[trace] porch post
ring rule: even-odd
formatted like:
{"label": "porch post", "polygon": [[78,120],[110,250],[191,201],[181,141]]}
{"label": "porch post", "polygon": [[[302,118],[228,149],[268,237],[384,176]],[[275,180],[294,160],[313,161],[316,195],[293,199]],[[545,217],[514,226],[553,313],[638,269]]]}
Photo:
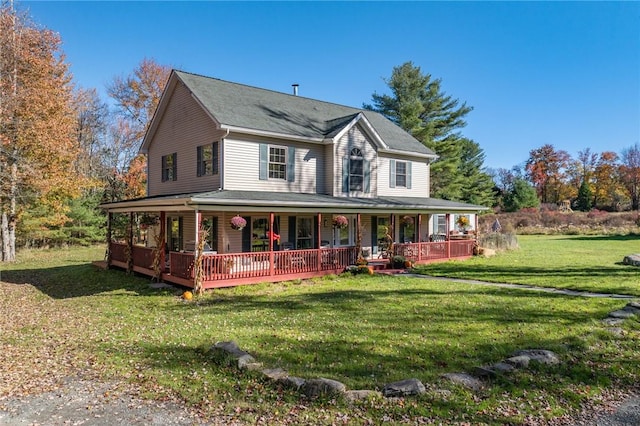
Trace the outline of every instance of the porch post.
{"label": "porch post", "polygon": [[127,232],[127,259],[126,257],[127,263],[127,273],[130,274],[133,272],[133,223],[134,213],[130,211],[129,216],[129,220]]}
{"label": "porch post", "polygon": [[195,243],[194,252],[197,258],[198,253],[198,249],[200,240],[200,231],[202,219],[202,214],[197,208],[195,211],[195,239]]}
{"label": "porch post", "polygon": [[392,241],[390,242],[390,246],[392,249],[390,255],[392,259],[394,255],[395,257],[395,249],[396,231],[395,220],[395,216],[394,214],[390,214],[390,222],[389,220],[391,230],[390,235],[391,233]]}
{"label": "porch post", "polygon": [[321,271],[321,262],[322,258],[321,253],[321,235],[322,219],[322,215],[321,213],[317,213],[317,230],[316,228],[317,236],[317,242],[316,246],[317,254],[317,271]]}
{"label": "porch post", "polygon": [[107,242],[106,257],[107,269],[110,267],[111,263],[111,255],[112,257],[111,251],[112,229],[112,222],[113,214],[110,210],[108,213],[107,220],[107,234],[106,236]]}
{"label": "porch post", "polygon": [[418,248],[417,262],[421,261],[421,255],[422,249],[421,251],[422,237],[421,238],[422,232],[421,230],[422,226],[422,214],[418,213],[417,224],[417,228],[416,232]]}
{"label": "porch post", "polygon": [[161,271],[165,271],[166,260],[165,256],[166,246],[166,214],[163,210],[160,213],[160,243],[158,248],[161,250],[161,254],[160,258],[161,262],[160,267],[161,265]]}
{"label": "porch post", "polygon": [[451,240],[450,235],[451,237],[450,230],[450,213],[446,213],[445,216],[445,231],[446,235],[445,237],[447,244],[447,259],[451,258]]}
{"label": "porch post", "polygon": [[474,219],[475,225],[475,232],[476,240],[478,240],[479,236],[479,220],[478,213],[475,213],[475,221]]}
{"label": "porch post", "polygon": [[275,216],[274,212],[270,212],[269,217],[269,239],[268,237],[269,243],[269,275],[274,277],[275,271],[275,254],[273,250],[273,246],[274,224]]}

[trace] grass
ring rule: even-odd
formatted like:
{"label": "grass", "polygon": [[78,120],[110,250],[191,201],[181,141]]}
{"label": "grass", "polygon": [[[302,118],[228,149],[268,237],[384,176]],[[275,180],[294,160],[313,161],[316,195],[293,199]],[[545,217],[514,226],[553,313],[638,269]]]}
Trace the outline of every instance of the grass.
{"label": "grass", "polygon": [[623,265],[622,261],[625,255],[640,252],[640,235],[574,236],[559,235],[551,236],[535,236],[527,235],[518,237],[521,249],[507,252],[491,258],[474,258],[467,261],[457,261],[438,263],[420,267],[418,272],[430,275],[483,280],[493,282],[501,282],[605,293],[618,293],[640,296],[640,269]]}
{"label": "grass", "polygon": [[[0,274],[1,342],[3,350],[0,360],[13,373],[0,377],[0,395],[42,388],[40,376],[62,378],[79,369],[89,369],[102,377],[128,380],[153,398],[176,396],[209,415],[223,415],[230,421],[277,424],[360,424],[438,422],[444,423],[531,424],[578,409],[580,405],[615,388],[629,389],[640,379],[638,353],[640,324],[632,319],[623,325],[626,335],[617,337],[607,332],[599,320],[627,303],[621,300],[573,298],[560,295],[405,277],[340,276],[311,281],[259,285],[212,291],[192,302],[182,301],[178,291],[150,289],[147,279],[129,276],[119,271],[100,271],[88,263],[103,256],[104,248],[76,248],[65,250],[22,252],[18,263],[6,266]],[[614,263],[633,250],[633,240],[598,239],[574,237],[523,237],[520,250],[492,258],[440,264],[426,268],[427,272],[498,281],[577,287],[583,285],[594,291],[633,292],[633,275],[639,272]],[[392,400],[372,400],[350,405],[340,399],[306,400],[299,395],[266,382],[256,374],[218,365],[207,355],[211,344],[232,339],[267,366],[286,368],[291,374],[307,378],[326,377],[344,382],[350,389],[379,389],[388,382],[414,377],[425,383],[429,392],[421,397]],[[496,362],[522,348],[545,348],[557,352],[563,360],[561,367],[535,368],[493,381],[477,395],[440,379],[445,372],[472,371],[475,366]],[[45,374],[36,359],[50,358]],[[592,281],[590,275],[605,268],[609,272]]]}

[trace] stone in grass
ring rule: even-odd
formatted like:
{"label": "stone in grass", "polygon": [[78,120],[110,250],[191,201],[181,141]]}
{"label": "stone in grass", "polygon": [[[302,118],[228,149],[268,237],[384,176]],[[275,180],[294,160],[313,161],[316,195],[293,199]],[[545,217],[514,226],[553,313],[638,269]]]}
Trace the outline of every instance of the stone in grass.
{"label": "stone in grass", "polygon": [[321,396],[337,394],[343,394],[346,390],[346,386],[342,383],[335,380],[322,378],[305,381],[301,388],[303,393],[310,398]]}
{"label": "stone in grass", "polygon": [[513,367],[521,369],[522,368],[527,368],[531,359],[527,356],[513,356],[504,360],[504,362],[513,366]]}
{"label": "stone in grass", "polygon": [[382,393],[385,397],[397,397],[402,396],[417,395],[425,393],[426,389],[420,380],[414,378],[408,379],[391,383],[384,386]]}
{"label": "stone in grass", "polygon": [[640,315],[640,303],[636,302],[630,302],[622,309],[625,311],[632,312]]}
{"label": "stone in grass", "polygon": [[353,402],[365,400],[376,399],[381,399],[382,395],[380,392],[372,390],[352,390],[344,392],[345,399],[349,402]]}
{"label": "stone in grass", "polygon": [[625,332],[624,329],[623,329],[619,327],[608,327],[606,330],[612,334],[618,337],[620,337],[624,336]]}
{"label": "stone in grass", "polygon": [[275,381],[284,379],[288,377],[288,372],[285,370],[281,368],[276,368],[274,369],[264,369],[261,371],[263,375],[267,378],[271,380],[275,380]]}
{"label": "stone in grass", "polygon": [[489,366],[476,367],[474,370],[474,374],[479,377],[490,377],[492,378],[497,376],[506,374],[510,373],[515,370],[515,367],[511,364],[504,362],[500,362]]}
{"label": "stone in grass", "polygon": [[626,306],[632,308],[640,310],[640,302],[636,301],[631,301],[633,302],[629,302]]}
{"label": "stone in grass", "polygon": [[305,385],[306,381],[305,379],[293,376],[287,376],[277,380],[277,382],[281,384],[285,387],[290,388],[295,390],[299,390],[301,388]]}
{"label": "stone in grass", "polygon": [[622,309],[623,310],[618,310],[610,312],[608,316],[612,318],[625,319],[634,318],[636,317],[636,313],[631,311]]}
{"label": "stone in grass", "polygon": [[484,385],[478,378],[466,373],[446,373],[442,375],[442,377],[454,383],[474,391],[478,391],[482,389]]}
{"label": "stone in grass", "polygon": [[624,319],[617,318],[613,318],[609,317],[602,320],[602,321],[605,325],[612,326],[617,326],[623,323],[624,321]]}
{"label": "stone in grass", "polygon": [[530,361],[534,361],[538,362],[542,364],[551,365],[559,364],[560,362],[558,356],[553,352],[548,350],[540,349],[528,349],[526,350],[520,350],[515,352],[511,357],[524,356],[528,357]]}
{"label": "stone in grass", "polygon": [[640,266],[640,253],[636,253],[638,254],[632,254],[628,255],[623,258],[623,264],[634,266]]}

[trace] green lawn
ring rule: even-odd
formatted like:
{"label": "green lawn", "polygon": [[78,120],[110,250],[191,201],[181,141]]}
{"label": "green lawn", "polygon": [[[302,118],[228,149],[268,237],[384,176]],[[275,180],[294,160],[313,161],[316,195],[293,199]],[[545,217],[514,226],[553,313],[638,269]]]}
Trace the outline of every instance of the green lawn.
{"label": "green lawn", "polygon": [[[626,300],[572,298],[559,295],[430,280],[426,278],[350,276],[330,277],[321,280],[240,287],[213,291],[191,303],[183,301],[176,290],[149,289],[147,278],[130,277],[119,271],[101,271],[87,263],[104,256],[104,248],[22,252],[18,264],[1,266],[0,287],[2,364],[15,374],[0,377],[0,397],[13,391],[17,381],[26,391],[36,387],[26,382],[39,383],[37,359],[48,357],[61,378],[77,369],[89,369],[104,377],[121,378],[136,384],[151,397],[174,394],[209,414],[222,414],[254,425],[259,417],[266,424],[362,424],[436,422],[450,423],[525,424],[532,418],[551,417],[575,410],[584,400],[607,392],[611,387],[630,388],[640,379],[638,355],[640,323],[631,319],[623,325],[626,334],[621,338],[607,332],[600,321],[609,311],[623,307]],[[521,250],[491,258],[441,264],[426,268],[427,272],[488,280],[553,285],[601,291],[632,292],[634,271],[614,263],[633,251],[637,241],[608,239],[565,237],[529,237],[521,239]],[[342,381],[351,389],[379,389],[387,382],[414,377],[424,382],[430,392],[422,397],[348,404],[340,399],[309,401],[290,391],[278,389],[254,373],[244,373],[213,363],[207,352],[212,343],[233,339],[267,366],[286,368],[291,374],[307,378],[326,377]],[[468,371],[479,365],[496,362],[522,348],[546,348],[557,352],[564,362],[560,367],[538,368],[493,381],[476,395],[440,379],[442,373]],[[438,388],[452,391],[445,398]]]}
{"label": "green lawn", "polygon": [[625,254],[640,253],[640,236],[635,235],[623,236],[608,235],[604,236],[556,236],[518,236],[520,249],[489,258],[478,257],[465,261],[443,262],[420,267],[419,272],[431,275],[483,280],[487,281],[523,284],[597,292],[630,294],[640,296],[640,269],[621,264]]}

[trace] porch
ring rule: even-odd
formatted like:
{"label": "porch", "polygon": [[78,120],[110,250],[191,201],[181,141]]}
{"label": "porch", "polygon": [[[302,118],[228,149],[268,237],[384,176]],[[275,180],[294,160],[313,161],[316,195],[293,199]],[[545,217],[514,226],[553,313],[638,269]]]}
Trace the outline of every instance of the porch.
{"label": "porch", "polygon": [[[204,289],[226,287],[264,282],[275,282],[316,277],[324,275],[342,273],[349,266],[355,264],[358,254],[355,247],[346,247],[216,254],[218,253],[203,253],[201,257]],[[151,277],[157,276],[163,281],[193,288],[196,274],[196,256],[194,252],[178,252],[170,251],[166,256],[162,250],[117,242],[110,242],[108,265],[130,270]],[[456,240],[449,239],[445,241],[395,244],[389,254],[402,256],[413,263],[422,264],[450,259],[461,259],[471,257],[476,239]],[[373,256],[369,259],[372,264],[385,265],[390,260]],[[154,267],[157,257],[159,268],[158,273]]]}

